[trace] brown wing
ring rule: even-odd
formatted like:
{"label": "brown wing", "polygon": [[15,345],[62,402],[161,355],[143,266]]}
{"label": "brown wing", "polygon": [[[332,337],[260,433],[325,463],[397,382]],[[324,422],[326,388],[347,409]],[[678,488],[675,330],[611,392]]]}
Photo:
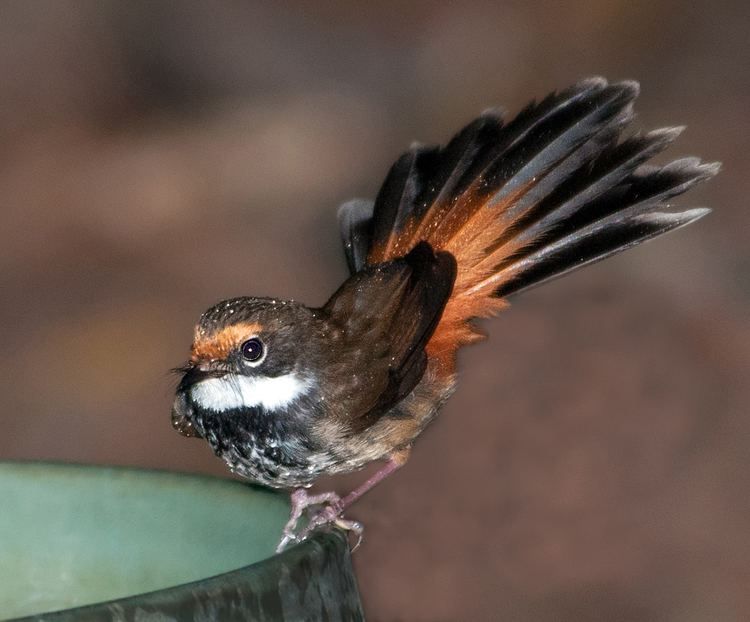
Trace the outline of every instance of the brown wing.
{"label": "brown wing", "polygon": [[405,257],[367,268],[348,279],[323,308],[330,323],[340,336],[338,360],[331,372],[337,405],[354,428],[365,427],[394,406],[413,389],[422,377],[426,366],[425,347],[433,333],[451,293],[456,273],[456,261],[448,252],[434,253],[427,242],[416,245]]}

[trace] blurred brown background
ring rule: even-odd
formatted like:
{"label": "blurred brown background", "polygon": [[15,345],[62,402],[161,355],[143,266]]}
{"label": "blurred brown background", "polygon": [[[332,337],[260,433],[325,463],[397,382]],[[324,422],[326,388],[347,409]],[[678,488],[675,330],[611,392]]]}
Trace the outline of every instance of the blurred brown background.
{"label": "blurred brown background", "polygon": [[680,206],[712,205],[716,212],[699,224],[532,292],[487,326],[492,339],[462,353],[460,389],[437,423],[421,439],[407,468],[363,500],[350,514],[367,522],[366,544],[354,555],[366,609],[371,620],[750,620],[749,374],[750,229],[748,225],[750,72],[748,3],[633,2],[609,0],[594,3],[331,2],[320,4],[237,2],[3,2],[0,6],[0,319],[4,331],[0,373],[0,459],[25,458],[139,465],[226,475],[205,444],[179,437],[168,424],[173,380],[165,370],[184,361],[194,320],[209,303],[238,294],[276,295],[320,305],[346,275],[334,213],[338,203],[353,196],[374,196],[391,161],[414,140],[440,142],[484,108],[500,104],[513,112],[530,99],[592,74],[641,80],[638,126],[689,125],[671,156],[695,154],[725,163],[720,177],[681,199]]}

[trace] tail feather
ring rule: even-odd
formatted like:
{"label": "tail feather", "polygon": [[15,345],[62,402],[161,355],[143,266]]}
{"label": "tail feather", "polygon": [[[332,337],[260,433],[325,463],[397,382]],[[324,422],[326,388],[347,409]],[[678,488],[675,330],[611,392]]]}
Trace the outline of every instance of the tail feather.
{"label": "tail feather", "polygon": [[[633,82],[608,87],[598,84],[600,90],[565,107],[529,132],[524,139],[497,159],[485,177],[490,186],[498,189],[490,201],[490,205],[499,203],[519,189],[530,185],[537,186],[535,182],[538,176],[546,177],[557,163],[571,160],[573,165],[585,163],[592,155],[591,149],[578,149],[594,136],[601,134],[593,144],[605,141],[632,119],[632,102],[638,94],[637,86]],[[518,211],[518,206],[514,206],[510,215]]]}
{"label": "tail feather", "polygon": [[366,199],[353,199],[341,205],[338,212],[338,219],[348,267],[352,275],[365,267],[369,249],[374,202]]}
{"label": "tail feather", "polygon": [[463,129],[442,149],[415,147],[398,160],[389,173],[374,204],[341,208],[340,217],[350,268],[355,272],[366,265],[384,262],[406,254],[422,240],[453,254],[459,266],[453,293],[427,349],[434,356],[443,353],[449,362],[458,346],[481,338],[470,320],[491,315],[506,306],[503,298],[696,220],[709,211],[701,208],[680,213],[662,213],[668,200],[718,172],[718,164],[702,164],[697,158],[685,158],[660,167],[645,164],[674,141],[683,128],[666,128],[621,139],[621,133],[633,118],[632,103],[638,93],[638,85],[632,81],[608,85],[603,78],[593,78],[530,105],[504,126],[498,111],[487,112]]}
{"label": "tail feather", "polygon": [[653,212],[645,214],[634,214],[632,210],[615,215],[577,230],[553,243],[549,244],[511,264],[503,270],[498,271],[488,282],[477,284],[475,288],[476,293],[488,287],[498,296],[505,297],[600,260],[664,233],[691,223],[711,212],[709,208],[694,208],[680,213]]}
{"label": "tail feather", "polygon": [[[578,168],[558,180],[560,167],[555,168],[555,174],[551,176],[552,190],[526,210],[523,218],[518,220],[514,232],[518,232],[518,239],[529,241],[543,232],[566,222],[572,223],[574,215],[579,214],[584,207],[592,205],[629,175],[636,167],[663,150],[679,135],[679,127],[651,132],[643,136],[632,137],[618,144],[616,132],[612,141],[602,144],[594,142],[595,153],[586,159]],[[591,211],[602,215],[603,206]]]}

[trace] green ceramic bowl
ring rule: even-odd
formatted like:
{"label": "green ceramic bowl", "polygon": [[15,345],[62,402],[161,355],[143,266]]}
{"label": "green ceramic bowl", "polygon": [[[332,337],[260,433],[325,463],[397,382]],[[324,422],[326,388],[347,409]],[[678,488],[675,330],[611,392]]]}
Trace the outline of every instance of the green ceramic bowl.
{"label": "green ceramic bowl", "polygon": [[[224,479],[132,469],[32,463],[0,463],[0,620],[66,609],[44,620],[79,620],[152,619],[141,614],[164,615],[153,620],[210,619],[295,619],[299,615],[315,619],[316,610],[334,619],[360,619],[361,613],[345,538],[335,532],[323,533],[281,555],[272,554],[288,514],[288,502],[283,495]],[[70,609],[110,601],[81,609]]]}

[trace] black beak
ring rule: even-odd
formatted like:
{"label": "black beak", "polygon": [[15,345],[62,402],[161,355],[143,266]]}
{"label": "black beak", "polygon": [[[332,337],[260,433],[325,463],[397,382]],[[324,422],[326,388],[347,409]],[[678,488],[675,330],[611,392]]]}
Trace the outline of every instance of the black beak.
{"label": "black beak", "polygon": [[191,364],[175,371],[184,372],[177,389],[177,394],[187,392],[192,386],[204,380],[211,378],[218,378],[224,376],[227,372],[222,368],[217,367],[213,365],[207,368]]}

